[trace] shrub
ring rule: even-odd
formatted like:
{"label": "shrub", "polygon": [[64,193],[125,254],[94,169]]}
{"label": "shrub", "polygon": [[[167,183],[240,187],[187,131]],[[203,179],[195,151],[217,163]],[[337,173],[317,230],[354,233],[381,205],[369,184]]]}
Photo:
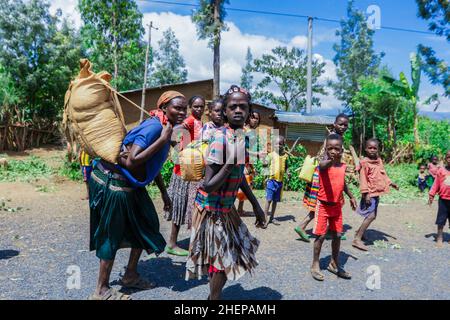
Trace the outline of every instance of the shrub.
{"label": "shrub", "polygon": [[24,160],[9,160],[7,168],[0,168],[0,181],[14,182],[15,181],[28,182],[35,181],[41,178],[47,178],[52,175],[53,171],[47,164],[44,160],[36,156],[32,156]]}

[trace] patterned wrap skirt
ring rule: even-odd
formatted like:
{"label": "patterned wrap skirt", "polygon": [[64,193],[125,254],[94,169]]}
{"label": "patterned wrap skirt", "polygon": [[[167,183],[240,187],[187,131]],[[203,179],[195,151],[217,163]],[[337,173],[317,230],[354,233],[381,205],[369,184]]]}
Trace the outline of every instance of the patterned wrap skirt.
{"label": "patterned wrap skirt", "polygon": [[98,258],[105,260],[113,260],[119,248],[134,248],[146,250],[149,254],[154,253],[159,254],[164,251],[166,242],[160,232],[157,212],[145,188],[133,189],[122,175],[108,171],[99,162],[93,169],[89,183],[90,227],[90,250],[95,250]]}
{"label": "patterned wrap skirt", "polygon": [[320,183],[319,176],[319,171],[318,166],[313,173],[312,182],[307,184],[306,186],[305,193],[303,199],[303,204],[306,209],[310,212],[312,212],[316,210],[318,192],[319,192]]}
{"label": "patterned wrap skirt", "polygon": [[173,221],[174,225],[180,226],[186,224],[186,223],[190,225],[191,217],[191,212],[188,212],[188,202],[189,190],[191,182],[183,180],[182,177],[173,173],[170,182],[169,186],[168,191],[169,196],[172,202],[172,211],[164,211],[164,218],[168,221]]}
{"label": "patterned wrap skirt", "polygon": [[256,252],[259,246],[259,240],[252,236],[234,208],[230,212],[226,213],[210,212],[195,205],[193,216],[193,222],[191,234],[188,259],[186,265],[186,280],[191,279],[199,279],[203,276],[209,274],[210,267],[224,272],[228,280],[237,280],[243,276],[247,271],[251,273],[258,264],[256,257]]}

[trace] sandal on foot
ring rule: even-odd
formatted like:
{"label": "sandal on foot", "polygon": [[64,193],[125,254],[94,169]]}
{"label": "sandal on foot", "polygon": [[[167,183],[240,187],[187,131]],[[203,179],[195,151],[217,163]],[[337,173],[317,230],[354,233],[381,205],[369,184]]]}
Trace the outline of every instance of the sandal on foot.
{"label": "sandal on foot", "polygon": [[95,293],[90,296],[89,299],[90,300],[131,300],[131,298],[130,296],[120,292],[117,290],[113,288],[109,288],[103,295],[99,295]]}
{"label": "sandal on foot", "polygon": [[123,279],[119,279],[119,285],[120,285],[125,288],[131,289],[146,290],[152,289],[156,287],[156,283],[154,282],[148,281],[140,277],[139,277],[134,280],[128,283],[123,281]]}
{"label": "sandal on foot", "polygon": [[368,248],[363,244],[358,242],[352,241],[352,246],[362,251],[368,251]]}
{"label": "sandal on foot", "polygon": [[304,232],[301,228],[297,226],[297,227],[294,228],[294,231],[300,236],[301,240],[308,242],[310,242],[310,238],[309,235]]}
{"label": "sandal on foot", "polygon": [[347,279],[347,280],[351,279],[351,275],[341,268],[340,267],[334,268],[333,266],[329,265],[327,268],[328,271],[343,279]]}
{"label": "sandal on foot", "polygon": [[310,271],[313,278],[318,281],[324,281],[324,276],[321,272],[317,270],[311,269]]}
{"label": "sandal on foot", "polygon": [[178,249],[171,248],[167,246],[166,245],[165,252],[172,255],[181,256],[187,256],[189,255],[189,251],[186,250],[181,248],[176,248]]}

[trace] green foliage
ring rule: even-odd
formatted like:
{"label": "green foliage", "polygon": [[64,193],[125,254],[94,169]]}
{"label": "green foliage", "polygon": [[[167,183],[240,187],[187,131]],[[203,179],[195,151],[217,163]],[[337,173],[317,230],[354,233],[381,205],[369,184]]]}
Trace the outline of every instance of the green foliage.
{"label": "green foliage", "polygon": [[252,71],[252,66],[253,58],[250,47],[247,48],[246,61],[246,65],[242,68],[241,83],[240,82],[241,87],[247,90],[248,91],[250,91],[252,87],[253,77],[251,73]]}
{"label": "green foliage", "polygon": [[368,77],[376,75],[381,59],[384,54],[376,54],[373,49],[373,39],[374,31],[369,29],[367,25],[364,13],[354,8],[354,0],[348,1],[347,14],[347,19],[341,21],[341,29],[336,32],[336,36],[340,36],[340,43],[334,45],[333,49],[335,50],[336,54],[334,58],[334,62],[337,66],[336,73],[338,81],[332,84],[336,97],[345,103],[347,107],[351,109],[351,102],[357,91],[359,90],[358,81],[361,77]]}
{"label": "green foliage", "polygon": [[[227,27],[224,21],[226,14],[225,10],[224,5],[229,3],[229,0],[200,0],[200,5],[199,9],[194,12],[192,16],[192,20],[197,26],[197,34],[200,39],[208,39],[208,46],[211,48],[220,43],[220,35],[222,31],[226,31]],[[218,19],[214,19],[214,8],[217,1],[219,4],[219,14]]]}
{"label": "green foliage", "polygon": [[38,157],[32,156],[24,160],[12,160],[8,162],[8,166],[5,168],[0,167],[0,182],[13,182],[17,181],[24,182],[29,182],[36,181],[43,178],[49,178],[53,174],[53,170],[48,166],[46,162]]}
{"label": "green foliage", "polygon": [[73,181],[82,181],[83,178],[81,170],[80,163],[77,161],[68,161],[68,159],[66,159],[60,168],[58,172],[60,176],[66,177]]}
{"label": "green foliage", "polygon": [[[4,0],[0,8],[0,62],[6,74],[12,79],[14,86],[9,85],[8,94],[11,98],[9,104],[20,105],[16,112],[12,113],[13,121],[25,122],[29,121],[35,124],[39,121],[47,124],[59,119],[62,111],[65,91],[70,80],[78,68],[78,60],[81,54],[79,36],[65,20],[61,21],[59,12],[54,16],[49,13],[50,4],[43,0],[33,0],[29,1],[17,0]],[[4,104],[5,95],[2,100]]]}
{"label": "green foliage", "polygon": [[79,8],[84,24],[81,29],[81,33],[83,41],[83,46],[86,50],[88,57],[93,63],[96,70],[105,70],[111,73],[114,77],[112,84],[119,90],[123,90],[134,89],[142,85],[142,78],[145,62],[145,44],[141,39],[144,34],[144,29],[142,25],[142,14],[138,9],[136,2],[131,0],[79,0]]}
{"label": "green foliage", "polygon": [[172,176],[174,165],[175,164],[171,161],[166,161],[163,166],[162,171],[161,169],[161,174],[166,185],[167,186],[169,185],[171,176]]}
{"label": "green foliage", "polygon": [[[294,47],[290,50],[286,47],[277,47],[272,50],[272,54],[265,54],[259,59],[254,60],[252,71],[262,73],[264,78],[257,85],[254,97],[260,100],[264,103],[273,105],[285,111],[302,111],[306,106],[306,91],[307,57],[304,51]],[[319,78],[324,72],[325,63],[314,59],[312,65],[312,87],[313,93],[327,95],[324,86],[318,82]],[[267,90],[275,84],[281,93],[277,94],[271,90]],[[320,106],[320,99],[316,96],[312,100],[313,105]]]}
{"label": "green foliage", "polygon": [[162,85],[183,83],[187,81],[187,69],[186,71],[184,60],[179,51],[179,41],[176,37],[175,34],[171,28],[170,28],[163,32],[162,39],[158,42],[159,50],[154,53],[155,60],[154,67],[152,65],[151,77],[150,82],[152,86],[158,86]]}
{"label": "green foliage", "polygon": [[432,155],[437,155],[441,158],[450,148],[450,141],[449,137],[450,129],[450,122],[444,120],[440,121],[436,121],[425,117],[419,117],[419,124],[418,128],[421,142],[415,149],[415,157],[416,163],[423,163],[428,162]]}
{"label": "green foliage", "polygon": [[[418,7],[418,16],[429,22],[428,26],[430,31],[434,32],[439,36],[445,37],[447,41],[450,41],[450,30],[449,26],[450,18],[450,7],[448,1],[434,0],[416,0]],[[436,55],[435,51],[430,47],[419,44],[418,49],[420,54],[425,62],[424,66],[424,70],[433,84],[442,85],[445,91],[444,95],[448,97],[450,96],[450,68],[447,62],[443,59],[439,59]]]}

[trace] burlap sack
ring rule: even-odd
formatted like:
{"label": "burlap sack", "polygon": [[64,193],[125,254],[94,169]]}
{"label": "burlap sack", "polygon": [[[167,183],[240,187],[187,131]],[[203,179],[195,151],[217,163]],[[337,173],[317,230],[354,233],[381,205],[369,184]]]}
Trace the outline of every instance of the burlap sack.
{"label": "burlap sack", "polygon": [[90,62],[86,59],[80,59],[80,73],[70,84],[69,88],[65,96],[65,104],[63,122],[66,128],[65,133],[73,132],[76,140],[87,153],[93,157],[99,157],[111,163],[116,163],[126,131],[122,110],[116,92],[110,85],[111,75],[104,71],[97,74],[92,71]]}

